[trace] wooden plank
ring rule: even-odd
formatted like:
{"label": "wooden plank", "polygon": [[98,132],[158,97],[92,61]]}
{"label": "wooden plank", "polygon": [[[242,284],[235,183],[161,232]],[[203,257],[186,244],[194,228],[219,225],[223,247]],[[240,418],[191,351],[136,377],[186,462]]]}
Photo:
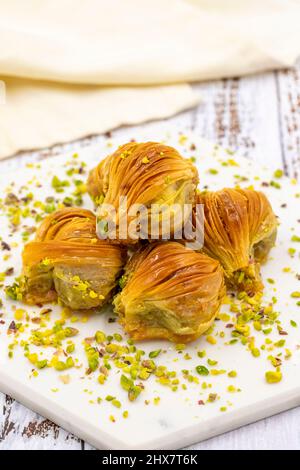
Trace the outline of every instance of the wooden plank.
{"label": "wooden plank", "polygon": [[278,114],[277,92],[275,75],[270,73],[238,79],[229,79],[196,85],[203,97],[203,104],[199,106],[195,114],[194,130],[199,134],[223,146],[255,160],[264,163],[273,168],[281,167],[282,163]]}
{"label": "wooden plank", "polygon": [[0,405],[2,409],[2,414],[0,410],[0,450],[7,449],[32,449],[70,449],[79,450],[83,448],[82,441],[62,429],[58,426],[33,412],[9,397],[1,393],[0,401]]}
{"label": "wooden plank", "polygon": [[280,110],[279,116],[280,116],[282,148],[285,170],[290,176],[299,179],[300,175],[300,65],[297,68],[289,70],[276,72],[277,87]]}

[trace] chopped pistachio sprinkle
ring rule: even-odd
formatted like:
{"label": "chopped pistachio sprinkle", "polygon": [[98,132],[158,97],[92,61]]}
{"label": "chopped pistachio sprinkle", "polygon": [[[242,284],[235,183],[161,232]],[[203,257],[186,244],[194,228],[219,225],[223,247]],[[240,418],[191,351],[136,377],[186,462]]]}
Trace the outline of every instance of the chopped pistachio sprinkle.
{"label": "chopped pistachio sprinkle", "polygon": [[282,379],[282,374],[279,369],[275,371],[267,371],[265,374],[266,381],[270,384],[272,384],[280,382]]}
{"label": "chopped pistachio sprinkle", "polygon": [[[0,275],[0,311],[0,326],[8,337],[7,358],[11,364],[22,354],[28,367],[28,376],[36,383],[52,372],[57,382],[67,387],[76,371],[84,384],[82,388],[89,404],[101,411],[107,406],[106,419],[112,423],[132,417],[132,407],[139,403],[153,409],[165,402],[165,393],[181,393],[188,401],[191,389],[201,395],[195,402],[199,405],[216,406],[218,411],[225,412],[229,408],[228,394],[234,399],[238,392],[244,392],[239,387],[240,371],[236,363],[224,364],[220,348],[229,348],[234,358],[243,347],[254,365],[264,360],[270,370],[264,373],[266,384],[275,384],[283,380],[285,363],[292,360],[295,349],[288,336],[297,335],[300,292],[296,285],[289,291],[289,302],[293,309],[293,317],[282,324],[275,294],[280,287],[280,278],[275,276],[263,279],[267,289],[274,297],[266,301],[262,294],[249,295],[245,292],[229,293],[214,324],[196,344],[188,345],[184,342],[155,349],[149,345],[144,350],[132,340],[111,325],[106,329],[102,322],[99,330],[90,332],[89,337],[83,338],[80,324],[89,323],[90,313],[84,314],[64,308],[59,300],[57,309],[61,309],[61,317],[58,321],[51,309],[36,306],[28,309],[22,306],[22,281],[12,267],[15,253],[20,253],[24,243],[33,240],[36,228],[47,216],[58,209],[85,205],[87,168],[77,152],[65,164],[61,173],[49,172],[47,194],[39,190],[44,184],[43,178],[38,177],[41,164],[30,164],[32,169],[30,180],[21,187],[11,184],[0,201],[0,207],[9,228],[10,236],[0,237],[1,270]],[[239,186],[252,184],[248,175],[244,174],[238,159],[228,158],[233,153],[228,149],[225,156],[210,163],[214,167],[206,169],[206,175],[212,186],[222,176],[233,170],[232,178],[233,184]],[[285,264],[279,268],[288,283],[289,276],[296,276],[295,262],[299,260],[299,245],[300,239],[299,225],[294,227],[288,237],[289,245],[284,247]],[[253,185],[265,186],[270,191],[280,194],[286,181],[282,169],[277,169],[268,181],[262,181],[258,176],[254,178]],[[71,280],[75,291],[85,293],[91,299],[102,298],[92,288],[89,282],[72,275]],[[53,268],[54,261],[49,254],[39,261],[39,268],[46,270]],[[151,155],[142,157],[139,163],[145,173],[149,170],[153,159]],[[126,288],[128,276],[124,274],[117,280],[117,290]],[[187,136],[181,135],[178,143],[195,152]],[[101,194],[93,201],[98,205],[105,203],[105,195]],[[175,183],[165,174],[163,183],[166,187]],[[238,271],[237,282],[245,282],[244,271]],[[129,152],[124,152],[119,156],[122,161],[129,157]],[[119,389],[109,387],[117,377]],[[58,394],[59,390],[54,382],[50,392]],[[201,160],[189,154],[190,162]],[[263,380],[263,373],[259,373],[256,380]],[[215,385],[223,384],[222,393]],[[295,196],[299,201],[300,193],[294,191]],[[288,207],[283,199],[281,207]],[[163,390],[161,398],[158,391]],[[6,303],[10,310],[6,312]]]}
{"label": "chopped pistachio sprinkle", "polygon": [[197,373],[200,375],[205,375],[203,376],[209,375],[209,371],[206,367],[202,365],[198,365],[196,368]]}

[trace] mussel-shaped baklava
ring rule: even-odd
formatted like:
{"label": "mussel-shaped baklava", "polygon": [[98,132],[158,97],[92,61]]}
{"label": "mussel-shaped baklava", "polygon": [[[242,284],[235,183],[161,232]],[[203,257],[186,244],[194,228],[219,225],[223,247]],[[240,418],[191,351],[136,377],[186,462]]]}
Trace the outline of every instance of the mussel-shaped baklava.
{"label": "mussel-shaped baklava", "polygon": [[175,342],[184,343],[195,340],[210,327],[218,311],[225,292],[223,272],[219,262],[203,254],[195,252],[176,242],[161,242],[148,245],[135,253],[126,266],[125,273],[121,279],[121,292],[115,297],[114,302],[115,309],[125,330],[134,340],[155,339],[167,339]]}
{"label": "mussel-shaped baklava", "polygon": [[224,268],[227,285],[250,293],[254,293],[262,290],[263,286],[260,275],[260,263],[265,261],[271,248],[275,245],[277,230],[277,222],[276,217],[266,196],[261,192],[253,190],[233,189],[226,188],[216,192],[204,192],[197,195],[197,203],[204,205],[204,244],[203,251],[210,256],[218,260]]}
{"label": "mussel-shaped baklava", "polygon": [[73,309],[89,309],[102,306],[111,296],[116,285],[118,276],[123,266],[123,251],[120,247],[103,240],[99,240],[96,235],[96,220],[94,214],[88,210],[72,208],[67,208],[51,214],[43,221],[36,234],[35,240],[26,245],[23,252],[23,270],[21,278],[22,297],[25,303],[32,304],[41,304],[59,299],[67,306]]}
{"label": "mussel-shaped baklava", "polygon": [[[121,242],[129,244],[135,243],[139,239],[169,239],[182,230],[185,220],[191,215],[192,207],[195,201],[195,193],[198,180],[197,170],[190,160],[183,158],[174,148],[158,143],[152,142],[140,143],[132,142],[121,146],[115,152],[104,159],[90,173],[87,185],[88,192],[98,206],[112,206],[116,210],[115,235]],[[124,234],[121,229],[121,216],[124,221],[124,213],[127,214],[126,225],[129,229]],[[139,206],[143,207],[137,216],[135,212],[129,213],[129,211]],[[103,217],[107,221],[111,217],[105,208]],[[126,200],[127,211],[120,201]],[[105,227],[106,231],[110,233],[109,222]]]}

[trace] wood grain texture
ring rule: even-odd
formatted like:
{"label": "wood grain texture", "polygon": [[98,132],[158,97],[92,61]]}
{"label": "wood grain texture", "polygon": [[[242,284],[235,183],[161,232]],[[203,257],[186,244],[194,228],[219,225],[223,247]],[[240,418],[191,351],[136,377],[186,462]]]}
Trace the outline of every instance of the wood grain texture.
{"label": "wood grain texture", "polygon": [[282,149],[282,156],[286,172],[291,176],[299,179],[300,173],[300,68],[296,69],[276,72],[276,78],[278,94],[280,127],[281,131]]}
{"label": "wood grain texture", "polygon": [[[187,130],[191,130],[200,135],[275,169],[282,167],[290,177],[300,177],[300,68],[297,69],[264,74],[238,79],[230,79],[198,84],[194,86],[202,95],[203,100],[199,108],[162,121],[164,126],[172,126],[183,133]],[[91,449],[91,447],[3,394],[0,394],[0,449]],[[300,449],[300,407],[214,438],[189,448],[193,449]],[[95,136],[72,143],[38,152],[33,152],[18,158],[18,163],[13,159],[0,163],[1,170],[18,167],[29,161],[40,159],[65,151],[74,150],[101,140],[102,136]],[[114,131],[113,135],[122,136],[126,140],[137,134],[138,130],[152,124],[124,128]]]}
{"label": "wood grain texture", "polygon": [[2,409],[2,418],[0,410],[0,450],[9,449],[59,449],[63,450],[72,449],[77,449],[79,450],[83,448],[83,444],[80,440],[53,423],[38,415],[25,407],[8,396],[1,394],[0,405]]}
{"label": "wood grain texture", "polygon": [[203,105],[198,107],[195,117],[194,127],[195,132],[234,151],[238,151],[240,154],[261,162],[263,161],[271,167],[280,167],[282,163],[278,114],[278,104],[275,74],[269,73],[240,79],[231,79],[198,85],[197,87],[204,98]]}

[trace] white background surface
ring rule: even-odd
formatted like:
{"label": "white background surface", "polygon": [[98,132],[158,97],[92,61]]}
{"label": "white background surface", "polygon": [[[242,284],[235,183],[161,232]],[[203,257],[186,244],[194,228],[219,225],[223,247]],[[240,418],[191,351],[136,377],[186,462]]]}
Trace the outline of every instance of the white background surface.
{"label": "white background surface", "polygon": [[[181,130],[192,129],[198,134],[234,150],[238,148],[240,153],[261,162],[267,163],[270,167],[277,168],[282,166],[289,175],[297,177],[300,170],[300,71],[289,71],[272,73],[245,78],[219,81],[197,85],[203,96],[203,103],[195,110],[187,112],[168,120],[169,125]],[[0,449],[44,449],[90,449],[88,445],[48,422],[4,395],[0,395]],[[300,449],[300,408],[297,408],[190,447],[194,449]],[[137,128],[120,130],[113,134],[124,135],[124,140],[137,133]],[[0,170],[10,167],[18,167],[15,159],[0,164]],[[47,151],[21,157],[27,160],[50,154]],[[62,148],[57,148],[49,152],[54,153]],[[79,144],[85,145],[87,139]],[[73,147],[78,148],[78,142]]]}

